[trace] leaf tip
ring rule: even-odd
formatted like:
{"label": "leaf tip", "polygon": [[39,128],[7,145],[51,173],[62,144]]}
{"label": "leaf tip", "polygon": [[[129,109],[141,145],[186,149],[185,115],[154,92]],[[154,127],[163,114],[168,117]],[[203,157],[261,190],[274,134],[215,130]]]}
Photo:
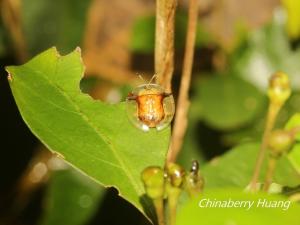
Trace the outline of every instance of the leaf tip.
{"label": "leaf tip", "polygon": [[54,46],[49,49],[54,52],[58,58],[62,56],[61,55],[58,50],[56,46]]}
{"label": "leaf tip", "polygon": [[9,72],[7,77],[8,81],[12,82],[12,76]]}
{"label": "leaf tip", "polygon": [[77,46],[74,51],[79,53],[80,55],[81,53],[81,48],[78,46]]}
{"label": "leaf tip", "polygon": [[12,73],[10,71],[10,67],[5,67],[5,71],[8,73],[7,78],[10,83],[13,79],[12,78]]}
{"label": "leaf tip", "polygon": [[79,58],[80,61],[83,67],[83,74],[82,72],[81,77],[84,77],[84,73],[85,67],[83,60],[81,48],[78,46],[77,46],[73,52],[78,54]]}

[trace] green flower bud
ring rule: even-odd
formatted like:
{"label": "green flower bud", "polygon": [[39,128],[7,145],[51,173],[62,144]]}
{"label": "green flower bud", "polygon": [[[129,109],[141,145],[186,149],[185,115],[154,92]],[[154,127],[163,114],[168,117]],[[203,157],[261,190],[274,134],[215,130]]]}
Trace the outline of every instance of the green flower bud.
{"label": "green flower bud", "polygon": [[269,140],[268,147],[270,151],[271,156],[278,157],[279,157],[284,153],[288,152],[291,148],[294,142],[294,136],[289,133],[288,131],[282,130],[274,130],[270,135]]}
{"label": "green flower bud", "polygon": [[165,171],[167,180],[166,185],[166,193],[168,201],[169,213],[169,220],[170,224],[176,224],[176,212],[179,198],[184,186],[185,176],[185,170],[179,165],[174,163],[170,163],[166,165]]}
{"label": "green flower bud", "polygon": [[271,76],[269,83],[268,95],[270,99],[270,101],[276,104],[281,105],[290,97],[291,93],[291,91],[289,79],[288,75],[282,72],[277,72]]}
{"label": "green flower bud", "polygon": [[185,171],[180,165],[173,163],[169,163],[166,167],[166,174],[168,182],[172,185],[171,186],[178,188],[180,188],[183,186],[184,182],[185,175]]}
{"label": "green flower bud", "polygon": [[200,173],[199,168],[199,164],[195,159],[192,163],[192,167],[189,174],[186,177],[186,186],[188,193],[189,191],[190,196],[196,196],[202,192],[204,185],[204,180]]}
{"label": "green flower bud", "polygon": [[159,167],[154,166],[150,166],[145,169],[144,170],[142,173],[142,180],[144,184],[145,190],[148,196],[153,199],[163,198],[164,194],[164,171]]}

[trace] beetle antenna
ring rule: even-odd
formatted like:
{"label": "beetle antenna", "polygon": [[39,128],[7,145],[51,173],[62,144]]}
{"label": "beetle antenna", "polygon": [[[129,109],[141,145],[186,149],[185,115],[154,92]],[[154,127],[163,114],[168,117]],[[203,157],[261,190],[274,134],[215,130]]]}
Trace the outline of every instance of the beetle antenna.
{"label": "beetle antenna", "polygon": [[144,78],[142,77],[143,76],[138,73],[135,74],[145,83],[146,82]]}
{"label": "beetle antenna", "polygon": [[152,82],[157,76],[155,73],[150,80],[147,85],[148,88],[149,86]]}

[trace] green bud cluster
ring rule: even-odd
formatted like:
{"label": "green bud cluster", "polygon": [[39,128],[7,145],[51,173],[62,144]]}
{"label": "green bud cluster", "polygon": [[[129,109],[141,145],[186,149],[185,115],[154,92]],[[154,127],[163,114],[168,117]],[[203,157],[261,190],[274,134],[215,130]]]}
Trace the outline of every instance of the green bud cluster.
{"label": "green bud cluster", "polygon": [[169,215],[169,220],[170,224],[176,224],[176,211],[179,198],[183,190],[186,189],[190,195],[190,196],[194,196],[198,194],[202,191],[204,183],[203,179],[200,175],[199,170],[199,165],[197,161],[193,161],[191,171],[186,175],[184,168],[177,164],[173,163],[167,164],[164,170],[157,166],[151,166],[144,169],[141,175],[141,178],[144,184],[145,190],[147,195],[152,199],[157,213],[159,224],[164,224],[164,198],[167,198]]}
{"label": "green bud cluster", "polygon": [[142,181],[143,181],[146,193],[150,198],[154,199],[163,198],[164,196],[164,187],[165,183],[164,178],[164,171],[159,167],[154,166],[150,166],[145,169],[144,170],[142,173]]}
{"label": "green bud cluster", "polygon": [[184,183],[185,174],[185,170],[179,165],[174,163],[169,163],[166,167],[165,174],[167,179],[167,183],[171,186],[175,188],[182,188]]}
{"label": "green bud cluster", "polygon": [[185,188],[191,195],[195,195],[201,193],[203,189],[204,183],[203,177],[200,175],[198,162],[195,159],[192,163],[191,169],[187,174],[184,169],[184,168],[177,164],[171,163],[167,164],[164,170],[157,166],[151,166],[146,168],[142,173],[142,181],[143,181],[146,193],[150,198],[154,199],[168,197],[171,195],[178,195]]}
{"label": "green bud cluster", "polygon": [[278,105],[283,105],[286,100],[290,97],[291,93],[290,83],[288,75],[282,72],[278,72],[274,74],[273,74],[270,79],[269,82],[268,97],[269,96],[271,102]]}
{"label": "green bud cluster", "polygon": [[189,174],[186,177],[186,188],[190,195],[191,196],[196,196],[202,192],[203,190],[204,184],[204,180],[200,173],[199,168],[199,164],[195,159],[192,163],[192,167]]}

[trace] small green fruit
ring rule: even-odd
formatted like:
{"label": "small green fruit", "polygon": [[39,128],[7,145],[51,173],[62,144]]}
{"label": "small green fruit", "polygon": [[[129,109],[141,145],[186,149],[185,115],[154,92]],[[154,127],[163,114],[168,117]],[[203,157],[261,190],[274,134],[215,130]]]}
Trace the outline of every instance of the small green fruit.
{"label": "small green fruit", "polygon": [[279,157],[284,153],[288,152],[291,148],[294,142],[294,137],[288,131],[282,130],[274,130],[270,135],[269,140],[268,147],[272,156],[277,157]]}
{"label": "small green fruit", "polygon": [[185,178],[185,170],[179,165],[174,163],[170,163],[168,164],[167,164],[165,169],[166,177],[166,196],[168,200],[169,213],[170,217],[169,220],[171,225],[172,224],[176,224],[175,219],[176,221],[176,212],[179,198],[183,190]]}
{"label": "small green fruit", "polygon": [[180,165],[173,163],[169,163],[166,167],[166,173],[168,182],[170,183],[172,187],[180,188],[183,186],[185,177],[185,170]]}
{"label": "small green fruit", "polygon": [[288,75],[282,72],[277,72],[271,76],[269,83],[268,95],[270,99],[270,101],[276,104],[281,105],[290,97],[291,93],[291,91],[289,79]]}
{"label": "small green fruit", "polygon": [[150,166],[145,169],[144,170],[142,173],[142,180],[144,184],[145,189],[148,196],[153,199],[163,198],[164,194],[164,171],[159,167],[154,166]]}

